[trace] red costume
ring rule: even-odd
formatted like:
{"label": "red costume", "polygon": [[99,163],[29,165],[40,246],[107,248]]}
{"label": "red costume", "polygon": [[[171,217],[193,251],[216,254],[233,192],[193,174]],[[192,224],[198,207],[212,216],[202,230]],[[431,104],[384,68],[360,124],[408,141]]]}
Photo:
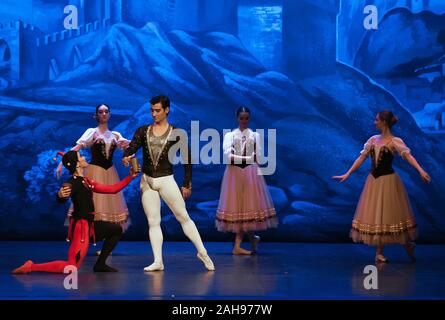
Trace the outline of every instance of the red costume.
{"label": "red costume", "polygon": [[[71,197],[74,209],[70,222],[70,226],[68,232],[68,239],[72,242],[68,252],[68,261],[54,261],[40,264],[36,264],[29,260],[23,265],[12,272],[16,274],[26,273],[38,271],[56,273],[63,273],[65,267],[71,265],[79,269],[87,253],[90,237],[94,239],[105,239],[103,248],[93,271],[109,272],[117,270],[106,265],[105,261],[119,240],[122,233],[122,229],[119,225],[108,222],[98,221],[94,223],[94,213],[93,192],[102,193],[116,193],[120,191],[132,181],[133,177],[131,174],[121,181],[113,185],[103,185],[84,177],[74,175],[67,181],[71,186]],[[66,202],[68,198],[62,198],[57,195],[58,202]]]}

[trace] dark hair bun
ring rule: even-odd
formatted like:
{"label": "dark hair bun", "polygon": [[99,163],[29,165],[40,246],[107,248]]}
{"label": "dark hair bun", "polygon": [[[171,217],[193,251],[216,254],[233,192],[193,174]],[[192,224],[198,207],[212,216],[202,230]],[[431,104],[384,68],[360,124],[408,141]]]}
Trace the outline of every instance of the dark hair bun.
{"label": "dark hair bun", "polygon": [[395,125],[398,121],[398,118],[397,117],[393,115],[393,116],[390,121],[390,126],[391,126]]}
{"label": "dark hair bun", "polygon": [[389,127],[390,128],[398,122],[398,119],[391,111],[387,110],[383,110],[378,113],[378,116],[380,120],[386,123]]}

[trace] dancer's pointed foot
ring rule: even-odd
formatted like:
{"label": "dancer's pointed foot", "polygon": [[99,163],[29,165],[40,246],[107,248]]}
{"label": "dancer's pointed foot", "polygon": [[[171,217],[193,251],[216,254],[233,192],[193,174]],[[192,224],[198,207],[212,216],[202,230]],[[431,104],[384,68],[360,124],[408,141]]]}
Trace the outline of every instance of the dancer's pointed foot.
{"label": "dancer's pointed foot", "polygon": [[151,272],[158,271],[162,271],[164,270],[164,266],[162,262],[155,262],[150,265],[144,268],[144,272]]}
{"label": "dancer's pointed foot", "polygon": [[215,269],[215,267],[212,261],[208,255],[206,253],[205,255],[203,254],[198,253],[197,256],[204,264],[206,268],[210,271],[214,271]]}
{"label": "dancer's pointed foot", "polygon": [[17,268],[12,271],[12,274],[26,274],[31,272],[31,268],[33,263],[31,260],[28,260],[21,266]]}
{"label": "dancer's pointed foot", "polygon": [[118,270],[105,264],[101,265],[95,265],[93,269],[95,273],[96,272],[118,272]]}
{"label": "dancer's pointed foot", "polygon": [[413,243],[407,243],[405,247],[408,255],[411,259],[413,263],[414,262],[416,261],[416,258],[414,254],[415,246],[415,244]]}
{"label": "dancer's pointed foot", "polygon": [[381,263],[387,263],[388,261],[388,259],[382,255],[381,254],[377,254],[379,255],[376,255],[375,260],[376,262]]}
{"label": "dancer's pointed foot", "polygon": [[255,235],[254,234],[252,241],[251,240],[252,249],[252,253],[256,253],[257,251],[258,243],[260,242],[261,238],[259,236]]}
{"label": "dancer's pointed foot", "polygon": [[252,253],[251,251],[243,249],[244,248],[239,247],[235,247],[232,252],[233,255],[251,255]]}

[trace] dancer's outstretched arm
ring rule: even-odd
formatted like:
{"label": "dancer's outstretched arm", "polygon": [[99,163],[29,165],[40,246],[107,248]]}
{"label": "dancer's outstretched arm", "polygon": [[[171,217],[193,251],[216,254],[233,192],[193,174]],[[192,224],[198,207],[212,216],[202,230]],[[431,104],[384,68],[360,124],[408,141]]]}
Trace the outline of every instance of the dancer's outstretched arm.
{"label": "dancer's outstretched arm", "polygon": [[95,182],[97,181],[92,180],[88,180],[89,183],[91,183],[93,192],[100,193],[110,194],[114,194],[119,192],[127,186],[138,174],[139,173],[134,173],[133,168],[130,169],[130,174],[122,180],[112,185],[106,185]]}
{"label": "dancer's outstretched arm", "polygon": [[367,155],[364,153],[362,153],[354,162],[352,166],[350,168],[345,174],[337,176],[333,176],[332,179],[337,180],[341,181],[339,182],[343,182],[347,179],[348,179],[351,174],[361,166],[366,159]]}
{"label": "dancer's outstretched arm", "polygon": [[426,171],[422,168],[414,157],[411,153],[409,153],[405,155],[404,158],[408,163],[418,171],[421,177],[424,182],[429,183],[431,182],[431,178]]}
{"label": "dancer's outstretched arm", "polygon": [[416,169],[419,173],[424,182],[429,183],[431,180],[430,176],[424,170],[419,164],[416,159],[412,156],[411,151],[406,145],[402,139],[398,137],[395,137],[392,141],[393,146],[394,148],[402,158],[406,160],[410,165]]}

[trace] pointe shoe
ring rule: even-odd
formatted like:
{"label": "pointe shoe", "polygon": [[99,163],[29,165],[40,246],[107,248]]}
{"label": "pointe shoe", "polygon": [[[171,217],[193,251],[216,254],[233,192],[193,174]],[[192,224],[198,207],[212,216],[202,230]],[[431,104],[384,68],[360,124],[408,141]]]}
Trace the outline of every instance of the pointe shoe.
{"label": "pointe shoe", "polygon": [[409,243],[406,248],[407,253],[410,258],[411,258],[412,262],[415,262],[416,260],[416,258],[414,254],[415,246],[415,244],[413,243]]}
{"label": "pointe shoe", "polygon": [[252,253],[251,251],[247,250],[244,249],[240,247],[241,248],[235,248],[232,250],[232,254],[235,255],[251,255]]}
{"label": "pointe shoe", "polygon": [[388,259],[382,255],[381,254],[377,254],[379,255],[376,255],[375,260],[377,262],[384,263],[388,262]]}
{"label": "pointe shoe", "polygon": [[254,236],[252,242],[252,253],[256,253],[257,252],[257,248],[259,241],[260,243],[261,238],[259,236],[255,235]]}
{"label": "pointe shoe", "polygon": [[150,265],[144,268],[144,272],[151,272],[158,271],[162,271],[164,270],[164,266],[162,262],[155,262]]}
{"label": "pointe shoe", "polygon": [[31,272],[31,267],[33,263],[31,260],[28,260],[21,266],[17,268],[12,271],[12,274],[26,274]]}
{"label": "pointe shoe", "polygon": [[198,252],[197,256],[204,264],[206,268],[210,271],[214,271],[215,269],[215,267],[212,261],[208,255],[202,255],[199,253]]}

